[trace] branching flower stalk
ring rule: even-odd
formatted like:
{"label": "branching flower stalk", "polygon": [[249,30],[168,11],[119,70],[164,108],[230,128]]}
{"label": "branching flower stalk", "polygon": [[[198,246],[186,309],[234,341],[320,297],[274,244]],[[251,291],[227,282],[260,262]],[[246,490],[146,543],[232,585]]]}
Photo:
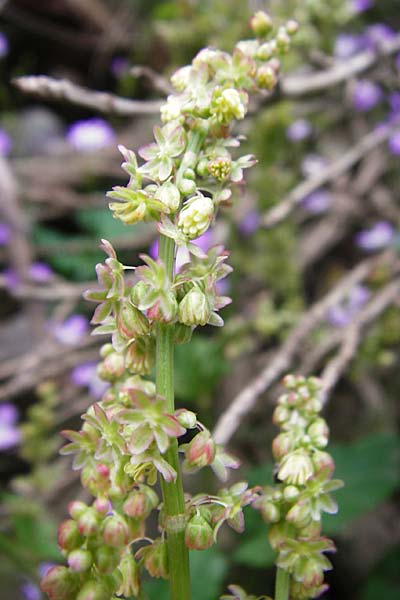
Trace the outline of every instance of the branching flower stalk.
{"label": "branching flower stalk", "polygon": [[[302,409],[299,428],[292,430],[291,405],[276,422],[288,424],[293,447],[279,453],[281,491],[272,493],[240,482],[213,495],[184,496],[178,452],[183,453],[183,470],[191,473],[209,465],[221,480],[227,481],[228,469],[239,467],[238,461],[213,441],[210,433],[191,411],[174,407],[173,345],[188,342],[196,326],[223,326],[219,311],[232,300],[219,294],[218,282],[232,272],[226,261],[229,255],[222,246],[214,246],[205,253],[195,241],[213,225],[220,207],[231,205],[232,185],[243,180],[243,171],[256,163],[252,154],[234,158],[230,150],[239,148],[241,139],[230,132],[235,121],[246,118],[250,93],[273,90],[278,80],[279,54],[287,52],[298,25],[292,20],[275,31],[268,14],[259,11],[250,22],[256,38],[237,43],[232,54],[208,48],[200,51],[191,64],[176,71],[171,80],[175,89],[161,109],[162,125],[154,127],[154,141],[139,149],[140,165],[134,152],[120,146],[129,180],[127,186],[116,186],[108,193],[112,215],[128,225],[144,221],[156,221],[160,235],[158,259],[141,254],[143,264],[135,268],[135,281],[127,280],[124,272],[133,268],[122,264],[108,241],[101,242],[107,258],[96,269],[100,288],[86,292],[86,299],[97,303],[92,322],[96,327],[93,334],[111,336],[111,342],[102,345],[98,375],[111,384],[101,400],[86,411],[81,432],[63,432],[69,442],[61,452],[74,455],[73,468],[81,470],[82,485],[95,497],[91,505],[76,500],[69,507],[70,518],[59,526],[59,545],[69,565],[53,567],[42,580],[42,588],[52,600],[110,600],[140,596],[140,577],[143,567],[153,577],[169,578],[171,600],[190,600],[188,549],[208,549],[216,540],[219,529],[225,523],[240,533],[244,528],[243,508],[253,503],[265,515],[273,511],[273,547],[277,549],[279,570],[276,600],[286,600],[290,576],[294,598],[308,598],[322,586],[319,575],[325,564],[321,552],[329,549],[323,541],[303,538],[303,529],[310,526],[304,511],[314,521],[319,509],[307,490],[314,480],[318,490],[323,489],[328,473],[316,467],[312,435],[301,439],[306,411]],[[303,576],[302,553],[314,543],[311,553],[319,577]],[[145,524],[153,510],[158,512],[158,538],[149,539]],[[175,255],[178,247],[186,248],[189,259],[179,270],[175,268]],[[237,586],[230,586],[234,598],[252,598]],[[178,446],[178,438],[192,430],[189,442]],[[287,488],[298,494],[299,502],[285,496]],[[159,480],[161,485],[162,503],[153,487]],[[155,385],[148,377],[155,363]]]}

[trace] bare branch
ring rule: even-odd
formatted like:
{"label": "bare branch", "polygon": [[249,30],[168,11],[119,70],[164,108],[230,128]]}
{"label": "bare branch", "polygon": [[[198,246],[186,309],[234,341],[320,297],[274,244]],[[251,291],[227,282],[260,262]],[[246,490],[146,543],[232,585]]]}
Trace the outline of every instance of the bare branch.
{"label": "bare branch", "polygon": [[105,113],[117,114],[123,116],[127,116],[142,115],[146,114],[151,115],[159,112],[162,101],[158,100],[139,101],[121,97],[105,92],[93,91],[87,88],[77,85],[66,79],[56,79],[42,75],[32,76],[24,76],[13,79],[12,83],[22,92],[48,99],[68,101],[73,104],[79,105]]}

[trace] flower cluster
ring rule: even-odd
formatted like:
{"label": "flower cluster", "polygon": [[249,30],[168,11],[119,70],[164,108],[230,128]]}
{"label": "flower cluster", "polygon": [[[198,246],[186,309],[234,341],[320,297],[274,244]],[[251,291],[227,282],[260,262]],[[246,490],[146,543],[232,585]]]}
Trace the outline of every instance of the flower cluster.
{"label": "flower cluster", "polygon": [[338,506],[330,494],[344,485],[340,480],[332,479],[334,464],[332,457],[324,450],[328,443],[328,428],[324,419],[319,416],[322,405],[320,398],[321,384],[319,380],[313,377],[307,378],[289,375],[283,380],[288,392],[280,397],[273,416],[274,423],[283,431],[274,439],[272,447],[274,457],[277,463],[277,485],[264,488],[263,492],[253,504],[260,512],[266,522],[270,524],[269,539],[272,547],[278,554],[276,562],[279,567],[291,575],[291,585],[290,598],[304,600],[316,597],[326,589],[324,582],[324,571],[331,569],[331,564],[324,552],[334,552],[335,548],[331,540],[321,536],[321,517],[323,513],[336,514]]}

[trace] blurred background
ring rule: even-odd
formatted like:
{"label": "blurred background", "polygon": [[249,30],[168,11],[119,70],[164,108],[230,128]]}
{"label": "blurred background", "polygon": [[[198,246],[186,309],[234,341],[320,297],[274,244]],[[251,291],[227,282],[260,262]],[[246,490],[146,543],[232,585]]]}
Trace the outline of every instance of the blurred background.
{"label": "blurred background", "polygon": [[[0,0],[0,502],[0,597],[12,600],[41,600],[38,580],[49,564],[62,562],[56,543],[57,523],[66,516],[68,500],[84,496],[69,460],[58,455],[62,442],[59,430],[79,428],[81,413],[104,392],[104,384],[96,375],[99,340],[90,336],[91,307],[80,296],[93,283],[95,264],[104,258],[98,247],[100,238],[109,238],[125,264],[138,264],[140,252],[150,252],[157,233],[151,225],[124,226],[110,216],[104,193],[114,185],[125,182],[117,143],[135,149],[150,138],[160,102],[169,91],[168,76],[206,44],[229,50],[238,39],[250,37],[248,21],[254,9],[267,9],[278,23],[293,17],[301,24],[292,49],[282,62],[282,81],[276,94],[256,99],[249,118],[239,126],[248,152],[256,153],[259,163],[247,173],[247,186],[235,190],[234,210],[224,212],[205,244],[225,243],[234,269],[226,285],[234,304],[224,311],[225,327],[198,329],[191,343],[176,349],[176,403],[194,410],[211,429],[238,394],[269,366],[271,372],[252,411],[230,432],[228,446],[244,463],[236,477],[266,486],[272,479],[271,440],[276,434],[270,417],[284,372],[321,374],[328,390],[326,409],[338,475],[347,485],[337,493],[340,515],[327,518],[323,530],[334,538],[338,549],[325,598],[345,600],[399,599],[400,592],[400,493],[399,468],[400,314],[399,310],[400,56],[400,2],[396,0],[246,0]],[[273,593],[274,557],[267,543],[266,527],[258,513],[247,511],[245,535],[223,531],[218,547],[192,555],[193,600],[216,600],[230,582],[239,584],[254,594]],[[217,484],[204,473],[186,478],[187,490],[211,489]],[[165,584],[155,581],[146,586],[150,598],[167,599]],[[30,75],[45,75],[54,79],[18,79]]]}

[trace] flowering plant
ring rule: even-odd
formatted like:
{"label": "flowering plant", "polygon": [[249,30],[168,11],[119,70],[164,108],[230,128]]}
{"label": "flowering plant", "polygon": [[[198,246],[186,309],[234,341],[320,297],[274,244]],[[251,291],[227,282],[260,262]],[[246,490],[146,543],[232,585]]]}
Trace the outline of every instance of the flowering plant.
{"label": "flowering plant", "polygon": [[[192,472],[209,465],[221,480],[227,481],[228,470],[239,466],[238,461],[212,439],[211,433],[190,410],[174,408],[173,345],[189,341],[196,326],[223,326],[220,310],[232,300],[220,294],[218,282],[229,274],[228,254],[221,245],[204,252],[194,241],[211,227],[220,208],[231,205],[231,184],[243,181],[243,171],[256,163],[252,155],[233,157],[230,149],[240,147],[240,138],[231,133],[233,123],[247,116],[250,92],[272,91],[278,81],[279,54],[287,52],[298,24],[291,20],[275,32],[269,15],[258,11],[250,22],[256,38],[237,43],[232,54],[208,48],[199,52],[190,66],[181,68],[171,77],[175,91],[161,108],[162,126],[154,127],[154,141],[138,150],[143,162],[140,167],[134,152],[119,146],[130,182],[109,192],[111,212],[125,224],[155,220],[160,234],[158,260],[142,255],[143,265],[134,268],[136,279],[132,284],[124,276],[129,267],[121,263],[109,241],[101,244],[108,258],[96,267],[99,287],[86,293],[86,299],[98,303],[93,318],[94,334],[111,336],[111,342],[103,345],[97,374],[110,384],[101,401],[88,408],[81,431],[64,431],[69,442],[61,453],[74,455],[74,468],[81,470],[81,482],[94,497],[91,505],[76,500],[69,507],[70,517],[59,528],[59,545],[69,565],[50,568],[41,583],[50,600],[99,600],[140,595],[140,574],[143,567],[153,577],[169,578],[172,600],[190,599],[188,549],[204,550],[213,544],[223,523],[241,533],[244,528],[243,507],[253,504],[273,526],[270,531],[271,544],[278,553],[278,574],[275,600],[291,598],[311,598],[324,589],[323,571],[331,566],[323,553],[334,548],[330,541],[320,537],[320,512],[335,512],[336,506],[327,493],[340,485],[331,479],[333,462],[323,449],[327,442],[327,427],[317,415],[320,407],[316,380],[286,379],[290,392],[282,398],[275,412],[275,422],[284,429],[274,444],[280,484],[275,488],[250,487],[242,481],[213,494],[184,495],[178,451],[183,454],[182,470]],[[145,522],[153,511],[158,511],[158,538],[149,539]],[[177,273],[174,267],[176,247],[185,247],[190,258]],[[230,586],[234,598],[250,598],[238,586]],[[160,481],[162,502],[153,486]],[[146,378],[155,366],[155,383]],[[190,440],[178,446],[178,438],[184,435]]]}

